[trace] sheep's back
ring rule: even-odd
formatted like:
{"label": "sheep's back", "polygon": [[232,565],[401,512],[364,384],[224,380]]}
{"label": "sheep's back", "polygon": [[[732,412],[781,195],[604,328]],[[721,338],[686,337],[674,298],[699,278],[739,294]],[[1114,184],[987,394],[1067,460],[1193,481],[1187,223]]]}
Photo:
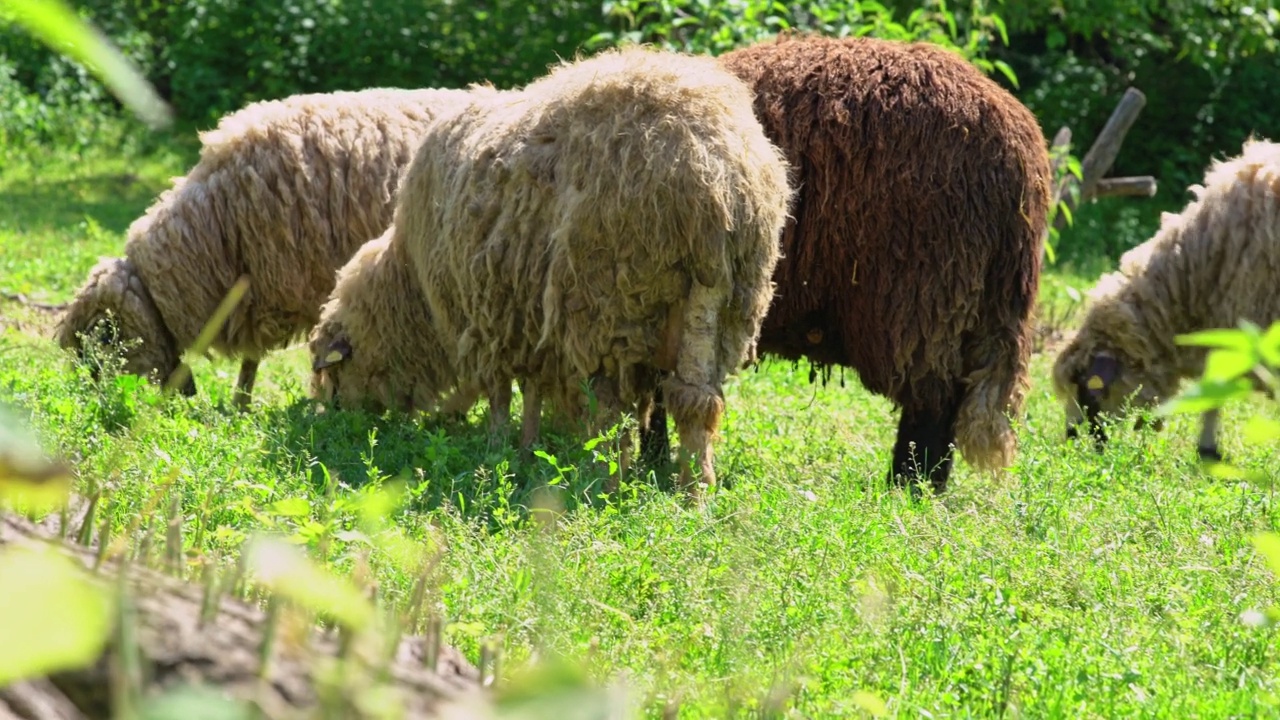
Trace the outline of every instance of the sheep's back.
{"label": "sheep's back", "polygon": [[[752,336],[763,312],[776,245],[789,194],[784,164],[752,115],[746,86],[708,60],[644,51],[606,55],[559,68],[520,91],[494,97],[433,126],[416,161],[433,166],[418,186],[416,162],[404,190],[425,215],[418,234],[429,239],[420,250],[424,285],[438,317],[449,318],[446,333],[460,338],[460,352],[477,360],[459,364],[491,375],[580,376],[650,360],[668,308],[685,300],[692,282],[744,288],[738,306],[758,312]],[[751,326],[750,312],[742,308],[737,325]]]}
{"label": "sheep's back", "polygon": [[966,334],[1025,328],[1039,275],[1039,245],[1048,206],[1049,167],[1045,140],[1036,119],[1024,106],[956,54],[932,46],[867,39],[782,39],[730,52],[719,60],[755,89],[755,111],[770,138],[782,148],[795,171],[801,194],[782,238],[783,257],[775,274],[778,290],[761,336],[760,350],[790,358],[807,357],[816,364],[841,364],[856,368],[867,388],[900,400],[922,376],[956,378],[964,372]]}
{"label": "sheep's back", "polygon": [[231,354],[257,354],[286,343],[313,325],[334,282],[335,273],[363,243],[380,235],[391,224],[398,181],[436,109],[455,101],[465,90],[377,90],[307,95],[253,104],[223,119],[215,129],[202,134],[201,161],[132,226],[126,251],[138,265],[179,344],[188,345],[238,276],[248,273],[252,284],[249,294],[229,320],[214,346]]}

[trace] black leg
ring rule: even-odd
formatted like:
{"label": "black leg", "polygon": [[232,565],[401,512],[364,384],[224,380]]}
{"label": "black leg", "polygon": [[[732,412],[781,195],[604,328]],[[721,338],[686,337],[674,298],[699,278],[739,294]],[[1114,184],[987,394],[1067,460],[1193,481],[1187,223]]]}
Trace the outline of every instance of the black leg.
{"label": "black leg", "polygon": [[1202,426],[1197,448],[1198,456],[1201,462],[1223,462],[1224,458],[1218,447],[1217,436],[1220,414],[1220,409],[1213,409],[1202,414]]}
{"label": "black leg", "polygon": [[891,472],[891,480],[898,485],[910,485],[914,496],[919,491],[916,483],[927,478],[935,493],[945,492],[953,460],[951,446],[955,439],[955,425],[959,401],[951,401],[939,414],[922,412],[904,407],[900,420],[897,437],[894,448]]}
{"label": "black leg", "polygon": [[640,428],[640,450],[642,462],[651,467],[655,467],[663,463],[670,462],[671,454],[668,426],[661,386],[655,390],[652,409],[647,426]]}
{"label": "black leg", "polygon": [[1104,452],[1108,439],[1101,417],[1101,409],[1099,403],[1090,396],[1086,388],[1082,386],[1077,389],[1077,402],[1084,412],[1090,426],[1090,435],[1094,438],[1095,450],[1100,453]]}
{"label": "black leg", "polygon": [[246,358],[242,361],[234,393],[234,404],[238,410],[244,410],[249,407],[259,365],[259,360]]}

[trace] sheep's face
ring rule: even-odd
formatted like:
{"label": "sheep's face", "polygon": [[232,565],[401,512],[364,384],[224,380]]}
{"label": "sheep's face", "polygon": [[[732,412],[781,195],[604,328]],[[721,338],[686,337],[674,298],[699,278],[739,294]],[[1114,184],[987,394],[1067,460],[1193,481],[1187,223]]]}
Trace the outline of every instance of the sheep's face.
{"label": "sheep's face", "polygon": [[[1108,440],[1102,421],[1102,416],[1122,417],[1127,409],[1143,409],[1153,407],[1158,399],[1149,381],[1133,361],[1111,350],[1096,348],[1086,353],[1063,354],[1054,368],[1055,384],[1066,407],[1067,423],[1066,434],[1068,438],[1078,437],[1080,424],[1088,420],[1090,431],[1100,451]],[[1157,420],[1153,425],[1158,431],[1163,424]],[[1135,426],[1141,428],[1144,422],[1139,418]]]}
{"label": "sheep's face", "polygon": [[311,395],[323,403],[362,406],[374,411],[383,410],[369,397],[360,397],[359,389],[366,385],[368,378],[357,376],[359,361],[353,359],[354,349],[348,334],[337,323],[323,322],[315,328],[310,339],[309,346],[312,362]]}
{"label": "sheep's face", "polygon": [[362,352],[363,348],[338,323],[322,321],[313,332],[309,344],[312,361],[311,395],[322,403],[336,408],[359,409],[374,413],[381,413],[389,409],[408,411],[413,409],[412,399],[399,393],[388,392],[388,369],[382,363],[374,362],[377,353]]}
{"label": "sheep's face", "polygon": [[[159,312],[130,263],[123,259],[104,259],[91,271],[89,279],[69,306],[56,331],[56,339],[61,347],[74,352],[77,361],[86,365],[95,381],[101,377],[105,369],[146,377],[155,382],[167,381],[180,364],[181,355]],[[179,390],[189,397],[197,392],[194,380],[188,375]]]}

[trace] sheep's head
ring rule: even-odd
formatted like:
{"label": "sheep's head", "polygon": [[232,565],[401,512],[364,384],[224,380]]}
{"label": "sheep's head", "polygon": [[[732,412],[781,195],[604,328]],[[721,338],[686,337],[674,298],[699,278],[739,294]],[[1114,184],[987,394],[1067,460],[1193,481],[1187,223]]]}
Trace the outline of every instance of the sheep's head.
{"label": "sheep's head", "polygon": [[[1136,341],[1133,335],[1108,333],[1092,314],[1082,328],[1056,359],[1053,369],[1054,388],[1066,411],[1066,434],[1068,438],[1078,437],[1080,425],[1087,419],[1098,449],[1102,449],[1108,439],[1102,423],[1102,416],[1122,417],[1126,409],[1151,408],[1159,401],[1168,379],[1147,358],[1147,352],[1131,352]],[[1162,424],[1158,419],[1153,425],[1158,431]],[[1140,418],[1135,426],[1142,427]]]}
{"label": "sheep's head", "polygon": [[[86,282],[59,321],[54,337],[61,347],[74,352],[78,361],[87,364],[94,379],[99,379],[105,358],[116,356],[123,362],[119,370],[158,381],[166,381],[181,363],[181,353],[136,269],[128,259],[103,258],[91,271]],[[188,376],[180,390],[189,397],[197,392],[194,380]]]}
{"label": "sheep's head", "polygon": [[312,364],[311,395],[327,405],[381,412],[387,410],[431,412],[467,402],[468,394],[457,389],[458,379],[445,344],[438,338],[414,270],[392,242],[394,225],[378,238],[365,243],[338,272],[335,285],[308,340]]}
{"label": "sheep's head", "polygon": [[379,374],[367,361],[367,349],[352,341],[350,333],[346,330],[342,322],[329,315],[332,305],[326,307],[326,314],[313,330],[308,341],[312,364],[311,395],[323,403],[363,408],[373,412],[380,412],[386,409],[385,399],[378,393],[371,391]]}

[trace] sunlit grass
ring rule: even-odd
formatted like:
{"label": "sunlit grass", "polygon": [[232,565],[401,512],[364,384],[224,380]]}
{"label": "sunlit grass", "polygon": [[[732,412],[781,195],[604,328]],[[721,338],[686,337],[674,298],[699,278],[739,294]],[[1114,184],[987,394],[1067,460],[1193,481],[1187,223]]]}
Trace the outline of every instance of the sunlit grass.
{"label": "sunlit grass", "polygon": [[[1277,414],[1262,398],[1224,413],[1223,449],[1265,479],[1255,484],[1212,479],[1195,464],[1195,418],[1177,416],[1159,433],[1118,426],[1105,456],[1063,440],[1063,413],[1048,393],[1049,355],[1038,355],[1017,464],[1002,477],[977,474],[960,462],[947,497],[918,504],[881,486],[896,423],[891,405],[863,390],[852,373],[815,387],[804,369],[774,361],[731,382],[717,463],[726,484],[701,512],[685,508],[680,497],[641,477],[608,503],[598,496],[601,479],[581,441],[551,437],[542,446],[565,471],[511,449],[489,450],[479,407],[467,422],[420,422],[354,413],[316,413],[305,394],[307,361],[302,347],[267,357],[247,416],[230,409],[235,363],[194,359],[199,397],[172,400],[128,377],[93,386],[38,331],[45,317],[5,302],[0,314],[30,320],[20,329],[0,327],[0,401],[18,409],[47,447],[72,461],[80,487],[108,490],[102,511],[119,531],[145,519],[154,488],[170,481],[190,526],[182,534],[189,553],[233,557],[262,528],[294,536],[338,573],[351,573],[365,550],[383,596],[407,605],[424,573],[429,579],[426,605],[444,614],[448,637],[476,660],[482,641],[502,644],[504,676],[535,656],[569,656],[602,682],[623,673],[651,716],[678,705],[681,717],[718,717],[790,708],[803,717],[857,716],[865,690],[901,717],[1218,717],[1274,713],[1277,660],[1274,630],[1247,626],[1240,614],[1276,604],[1275,579],[1249,542],[1256,532],[1275,528],[1275,453],[1244,445],[1239,431],[1248,413]],[[52,160],[42,172],[0,175],[0,256],[0,289],[56,302],[67,299],[99,254],[120,254],[124,230],[190,157],[172,151],[128,159]],[[372,488],[400,483],[407,494],[406,508],[393,514],[393,532],[422,552],[394,552],[371,540],[360,511]],[[1043,292],[1050,302],[1071,302],[1069,288],[1085,291],[1092,277],[1047,272]],[[554,524],[530,518],[537,502],[557,508]]]}

